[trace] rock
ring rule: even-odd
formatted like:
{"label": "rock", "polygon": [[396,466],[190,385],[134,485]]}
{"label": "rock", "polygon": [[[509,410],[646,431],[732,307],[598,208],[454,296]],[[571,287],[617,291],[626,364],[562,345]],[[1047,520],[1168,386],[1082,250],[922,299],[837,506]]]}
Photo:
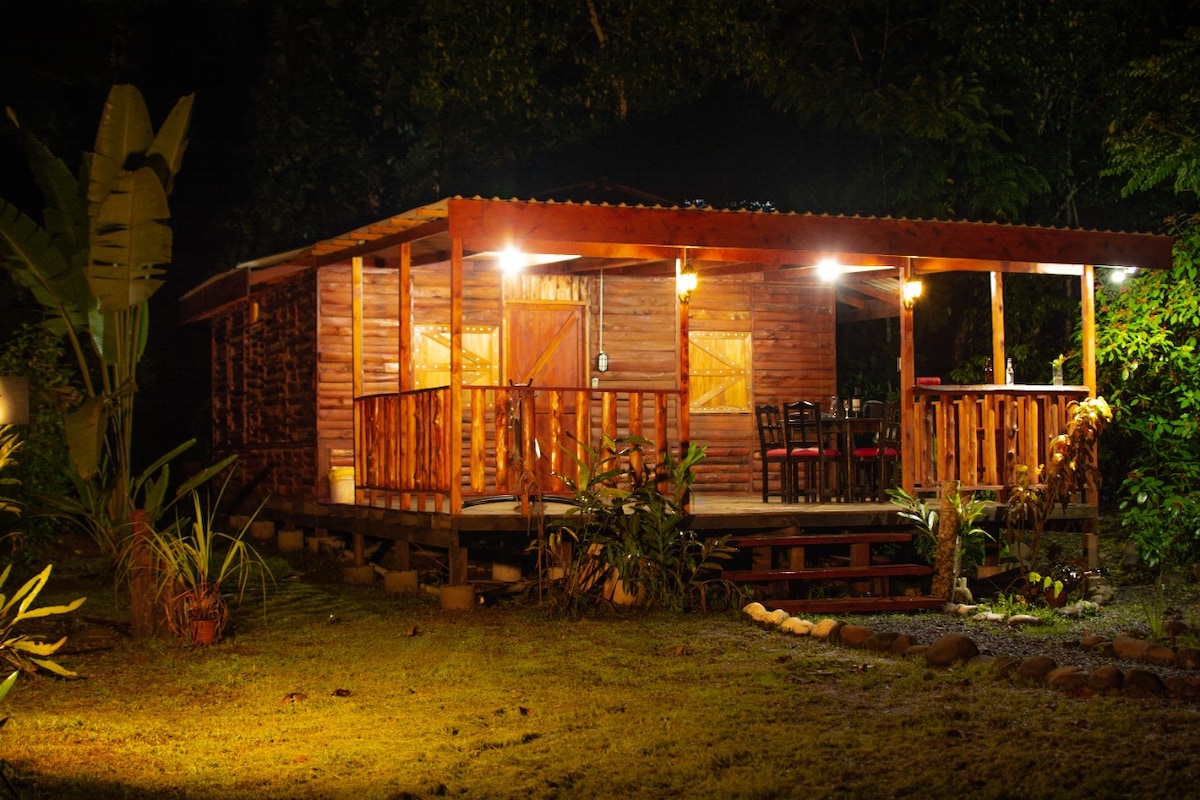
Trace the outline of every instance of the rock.
{"label": "rock", "polygon": [[1027,614],[1017,614],[1009,617],[1007,621],[1009,626],[1014,627],[1020,627],[1030,625],[1038,625],[1042,624],[1042,619],[1036,616]]}
{"label": "rock", "polygon": [[1110,640],[1102,636],[1093,634],[1083,637],[1079,643],[1080,647],[1085,650],[1092,650],[1096,649]]}
{"label": "rock", "polygon": [[1168,647],[1161,645],[1151,645],[1141,658],[1146,663],[1156,666],[1170,667],[1175,665],[1176,659],[1176,655],[1175,651]]}
{"label": "rock", "polygon": [[921,645],[919,644],[910,646],[904,653],[905,657],[917,657],[924,656],[929,649],[929,645]]}
{"label": "rock", "polygon": [[996,623],[1003,623],[1007,618],[1005,615],[997,612],[980,612],[974,616],[974,620]]}
{"label": "rock", "polygon": [[1193,701],[1200,698],[1200,677],[1187,675],[1172,674],[1167,676],[1164,681],[1165,688],[1173,699]]}
{"label": "rock", "polygon": [[1077,602],[1063,607],[1056,610],[1059,615],[1071,618],[1077,618],[1082,617],[1090,613],[1094,613],[1100,609],[1098,603],[1082,600]]}
{"label": "rock", "polygon": [[900,636],[900,634],[893,632],[880,632],[878,633],[872,633],[863,644],[864,648],[873,652],[888,653],[892,652],[893,645]]}
{"label": "rock", "polygon": [[1128,660],[1141,660],[1152,644],[1143,639],[1138,639],[1125,634],[1121,634],[1114,638],[1112,644],[1113,653],[1115,657]]}
{"label": "rock", "polygon": [[1157,674],[1146,670],[1134,668],[1127,671],[1124,676],[1122,690],[1124,696],[1145,698],[1161,696],[1165,691],[1165,686]]}
{"label": "rock", "polygon": [[826,618],[817,623],[812,630],[810,635],[816,639],[824,640],[829,639],[834,636],[841,624],[837,621],[832,619]]}
{"label": "rock", "polygon": [[1014,673],[1017,677],[1034,682],[1042,682],[1047,674],[1059,666],[1051,657],[1044,656],[1036,656],[1023,660]]}
{"label": "rock", "polygon": [[913,646],[911,639],[907,634],[899,634],[893,642],[890,648],[890,652],[895,655],[906,656],[908,652]]}
{"label": "rock", "polygon": [[814,627],[814,623],[797,617],[791,617],[779,626],[781,631],[801,636],[809,635]]}
{"label": "rock", "polygon": [[840,641],[844,646],[854,648],[863,648],[865,642],[873,633],[872,629],[866,626],[851,624],[843,624],[838,631],[838,637]]}
{"label": "rock", "polygon": [[1050,688],[1060,691],[1072,691],[1089,687],[1090,674],[1079,666],[1070,665],[1054,668],[1044,675],[1044,683]]}
{"label": "rock", "polygon": [[762,621],[766,624],[778,626],[788,619],[790,616],[787,612],[781,609],[775,609],[775,610],[768,612]]}
{"label": "rock", "polygon": [[1088,683],[1089,687],[1098,693],[1114,693],[1120,691],[1123,680],[1121,670],[1112,665],[1103,665],[1091,671]]}
{"label": "rock", "polygon": [[1184,647],[1179,649],[1176,654],[1176,660],[1175,665],[1177,668],[1191,670],[1200,669],[1200,650],[1193,648]]}
{"label": "rock", "polygon": [[1021,663],[1021,659],[1013,656],[1001,655],[996,658],[993,662],[993,669],[999,677],[1011,678]]}
{"label": "rock", "polygon": [[765,607],[761,602],[752,602],[743,607],[742,612],[756,622],[760,622],[765,618],[768,613]]}
{"label": "rock", "polygon": [[926,661],[931,665],[944,667],[971,659],[979,653],[978,645],[966,635],[957,633],[952,633],[941,636],[931,644],[925,652]]}
{"label": "rock", "polygon": [[996,656],[980,654],[973,657],[966,662],[968,666],[984,668],[990,666],[995,662]]}
{"label": "rock", "polygon": [[[978,611],[978,606],[970,604],[962,603],[955,605],[953,612],[959,616],[969,616]],[[956,590],[957,594],[960,590]]]}

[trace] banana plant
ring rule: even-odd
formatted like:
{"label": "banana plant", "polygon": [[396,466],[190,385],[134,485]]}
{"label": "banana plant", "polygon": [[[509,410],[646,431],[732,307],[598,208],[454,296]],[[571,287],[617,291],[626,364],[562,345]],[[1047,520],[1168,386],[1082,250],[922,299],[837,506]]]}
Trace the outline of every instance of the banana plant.
{"label": "banana plant", "polygon": [[173,255],[168,198],[183,158],[194,95],[181,97],[156,134],[141,92],[131,85],[112,86],[102,113],[93,151],[84,154],[79,175],[75,175],[7,110],[8,117],[18,129],[31,167],[45,201],[41,225],[0,198],[0,260],[16,283],[29,289],[46,311],[45,324],[69,340],[86,394],[84,402],[69,415],[66,426],[71,462],[81,480],[102,482],[111,503],[109,517],[127,521],[134,506],[140,502],[130,464],[138,364],[145,349],[149,328],[148,301],[163,283],[162,276]]}

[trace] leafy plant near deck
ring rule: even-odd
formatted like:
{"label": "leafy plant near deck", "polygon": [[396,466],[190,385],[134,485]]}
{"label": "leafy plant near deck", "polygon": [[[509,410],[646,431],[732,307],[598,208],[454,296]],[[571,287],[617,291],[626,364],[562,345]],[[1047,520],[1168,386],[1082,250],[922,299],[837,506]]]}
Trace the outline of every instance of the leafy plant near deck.
{"label": "leafy plant near deck", "polygon": [[1038,558],[1040,542],[1048,520],[1058,506],[1066,509],[1074,494],[1086,490],[1090,482],[1099,483],[1100,477],[1096,462],[1096,449],[1098,437],[1112,417],[1108,404],[1102,396],[1072,403],[1072,415],[1064,431],[1051,440],[1048,449],[1048,462],[1034,470],[1024,464],[1017,467],[1016,483],[1010,490],[1006,513],[1006,540],[1011,552],[1015,553],[1023,575],[1029,576]]}
{"label": "leafy plant near deck", "polygon": [[728,542],[728,536],[704,539],[688,528],[686,505],[694,478],[694,467],[705,457],[704,448],[692,444],[679,461],[667,452],[659,465],[653,462],[651,443],[638,436],[604,441],[601,449],[588,448],[584,460],[568,449],[577,466],[577,477],[560,476],[571,490],[578,505],[569,511],[559,529],[550,533],[547,544],[552,552],[565,553],[569,543],[571,555],[556,602],[572,611],[601,600],[618,583],[642,604],[680,610],[695,607],[706,609],[712,604],[733,605],[742,597],[736,586],[719,578],[720,563],[730,558],[735,549]]}

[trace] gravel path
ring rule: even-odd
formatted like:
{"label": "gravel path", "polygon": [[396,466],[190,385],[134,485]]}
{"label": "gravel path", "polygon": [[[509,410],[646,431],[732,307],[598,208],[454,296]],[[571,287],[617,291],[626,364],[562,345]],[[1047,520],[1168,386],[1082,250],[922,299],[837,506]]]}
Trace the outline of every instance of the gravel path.
{"label": "gravel path", "polygon": [[[926,612],[913,614],[857,615],[847,617],[842,621],[865,625],[877,632],[893,631],[908,635],[915,644],[929,644],[944,634],[963,633],[976,642],[982,654],[992,656],[1010,656],[1023,659],[1038,655],[1047,655],[1061,666],[1074,665],[1089,670],[1110,663],[1124,670],[1135,667],[1165,676],[1173,673],[1198,674],[1194,671],[1149,665],[1141,662],[1123,661],[1097,651],[1083,649],[1079,643],[1082,638],[1093,634],[1111,638],[1123,633],[1147,638],[1148,626],[1145,608],[1152,598],[1151,587],[1120,587],[1113,602],[1102,608],[1098,614],[1080,619],[1066,621],[1050,630],[1033,626],[1016,629],[1001,623],[979,621],[946,613]],[[1200,620],[1200,609],[1194,588],[1184,592],[1177,592],[1168,598],[1168,604],[1181,608],[1188,620]],[[1195,646],[1197,642],[1194,635],[1188,644]]]}

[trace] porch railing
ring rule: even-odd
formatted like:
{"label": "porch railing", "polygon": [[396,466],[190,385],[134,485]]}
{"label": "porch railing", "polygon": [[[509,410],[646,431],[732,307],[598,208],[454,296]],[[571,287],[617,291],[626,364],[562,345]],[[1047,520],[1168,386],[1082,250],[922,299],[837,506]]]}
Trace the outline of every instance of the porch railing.
{"label": "porch railing", "polygon": [[[417,510],[460,511],[462,499],[528,493],[555,494],[568,489],[561,477],[577,478],[575,457],[587,462],[590,448],[597,448],[602,459],[614,458],[614,452],[599,449],[604,437],[640,436],[654,442],[660,453],[677,444],[678,390],[583,389],[564,387],[465,386],[462,420],[450,420],[450,389],[445,387],[363,397],[355,400],[355,454],[356,496],[360,502]],[[460,436],[462,459],[451,464],[452,440]],[[640,466],[635,454],[632,466]]]}
{"label": "porch railing", "polygon": [[1001,490],[1014,484],[1018,464],[1035,468],[1046,463],[1046,452],[1050,439],[1063,431],[1070,416],[1070,402],[1089,397],[1089,388],[1082,386],[1005,385],[1001,386],[919,386],[914,389],[914,403],[910,411],[909,428],[912,432],[911,450],[914,468],[914,489],[927,492],[939,489],[943,480],[959,480],[964,488]]}

